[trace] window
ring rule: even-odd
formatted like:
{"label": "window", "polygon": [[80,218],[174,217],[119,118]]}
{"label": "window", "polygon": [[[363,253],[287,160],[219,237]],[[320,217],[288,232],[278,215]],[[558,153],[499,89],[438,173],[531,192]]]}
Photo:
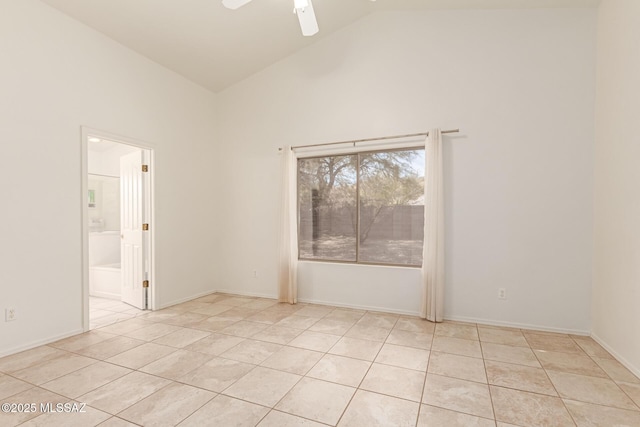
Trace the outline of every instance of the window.
{"label": "window", "polygon": [[299,258],[305,260],[335,261],[356,263],[418,266],[422,265],[422,255],[424,224],[424,149],[403,149],[299,159],[298,164]]}

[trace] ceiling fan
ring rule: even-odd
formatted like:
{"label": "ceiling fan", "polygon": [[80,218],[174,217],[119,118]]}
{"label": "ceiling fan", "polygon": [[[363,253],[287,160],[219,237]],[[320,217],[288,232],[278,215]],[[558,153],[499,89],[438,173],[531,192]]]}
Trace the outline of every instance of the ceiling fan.
{"label": "ceiling fan", "polygon": [[[312,36],[317,33],[319,29],[312,4],[312,0],[294,0],[294,13],[298,16],[303,36]],[[235,10],[252,1],[253,0],[222,0],[222,4],[227,8]]]}

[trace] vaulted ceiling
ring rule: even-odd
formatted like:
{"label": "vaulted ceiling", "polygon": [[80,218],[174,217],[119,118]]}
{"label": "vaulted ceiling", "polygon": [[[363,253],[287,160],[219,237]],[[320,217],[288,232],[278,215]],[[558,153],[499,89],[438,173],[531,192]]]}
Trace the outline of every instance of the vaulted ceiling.
{"label": "vaulted ceiling", "polygon": [[595,7],[600,0],[343,0],[312,0],[321,32],[312,37],[302,37],[297,19],[293,13],[293,0],[256,0],[235,11],[226,9],[219,0],[41,0],[53,7],[158,63],[215,92],[219,92],[283,58],[373,12],[386,10],[462,9],[573,7]]}

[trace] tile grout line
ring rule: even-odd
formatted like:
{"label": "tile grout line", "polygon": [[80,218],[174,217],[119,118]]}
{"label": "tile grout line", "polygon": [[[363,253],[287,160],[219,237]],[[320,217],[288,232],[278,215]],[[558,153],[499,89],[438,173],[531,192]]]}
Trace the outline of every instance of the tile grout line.
{"label": "tile grout line", "polygon": [[487,364],[486,366],[487,361],[484,357],[483,347],[482,346],[482,342],[480,338],[480,334],[478,325],[476,323],[476,332],[478,335],[478,340],[480,347],[481,351],[484,370],[485,376],[487,380],[487,389],[489,393],[489,398],[492,410],[494,424],[497,425],[498,419],[497,421],[497,416],[494,402],[493,401],[493,394],[491,391],[491,385],[488,372],[487,371]]}
{"label": "tile grout line", "polygon": [[[347,411],[358,391],[363,389],[360,388],[365,379],[383,347],[391,333],[393,329],[397,323],[397,318],[393,325],[390,329],[380,347],[371,361],[369,366],[366,371],[359,383],[355,388],[355,390],[341,414],[336,423],[336,427],[338,425]],[[366,311],[360,318],[350,329],[346,331],[343,337],[346,337],[346,335],[351,329],[357,325],[357,323],[370,311]],[[332,348],[338,343],[336,342]]]}
{"label": "tile grout line", "polygon": [[[560,393],[559,393],[555,384],[552,380],[549,374],[547,369],[541,361],[537,354],[535,350],[531,347],[531,351],[538,362],[542,368],[546,376],[553,388],[561,402],[563,407],[568,414],[575,426],[577,426],[577,421],[574,416],[569,409],[566,404]],[[529,340],[528,341],[525,334],[525,339],[530,346],[531,346]]]}
{"label": "tile grout line", "polygon": [[[329,351],[336,345],[339,340],[337,342],[331,346],[327,351],[321,353],[324,355],[319,359],[318,360],[305,374],[301,375],[300,374],[300,379],[283,395],[281,399],[280,399],[273,405],[274,406],[268,409],[270,409],[269,411],[263,418],[267,416],[269,412],[274,411],[276,407],[291,391],[292,390],[305,378],[312,378],[305,375],[312,370],[322,359],[325,355],[329,354],[328,351]],[[238,381],[242,378],[240,378],[233,383],[226,388],[224,389],[226,390],[232,386]],[[292,348],[299,348],[297,347],[289,346],[286,344],[282,346],[284,347],[285,346]],[[323,318],[327,316],[326,315],[317,320],[319,321]],[[344,412],[348,406],[348,403],[347,405],[343,411],[344,414]],[[310,330],[308,328],[302,332]],[[302,418],[309,419],[305,417],[304,417],[300,417]],[[268,369],[272,369],[270,368],[268,368],[264,367],[264,368]],[[276,370],[276,371],[283,372],[283,371]],[[228,396],[233,398],[235,398],[232,396]],[[310,325],[309,327],[313,326],[314,325]],[[340,417],[338,421],[339,422],[341,417]],[[328,313],[327,314],[327,315],[331,313],[332,312]],[[315,379],[313,380],[317,380],[319,379]],[[292,415],[294,414],[290,414],[288,415]],[[314,421],[316,420],[312,420],[310,421]],[[335,308],[334,310],[331,311],[335,311]],[[293,341],[292,339],[290,342]],[[255,367],[254,369],[251,370],[255,370]],[[261,362],[264,363],[264,362],[265,361]],[[305,349],[308,350],[310,349]],[[313,351],[315,350],[310,350]],[[321,381],[323,380],[318,380]],[[282,412],[285,413],[287,412]],[[294,415],[297,416],[299,415]],[[340,385],[342,385],[341,383]],[[363,315],[364,317],[364,314]],[[266,359],[265,360],[266,362]],[[355,393],[354,394],[355,396]],[[342,417],[342,414],[341,415]],[[337,423],[336,424],[337,426]]]}
{"label": "tile grout line", "polygon": [[[586,351],[578,342],[578,340],[570,336],[570,337],[575,343],[586,355],[594,363],[602,370],[610,381],[613,382],[618,389],[620,391],[636,406],[636,410],[640,412],[640,406],[623,388],[619,386],[618,382],[593,359],[597,356],[593,356]],[[616,361],[616,363],[621,363],[614,358],[610,360]],[[592,402],[584,402],[586,403],[597,404]],[[595,344],[599,346],[598,342]],[[627,368],[623,366],[624,370]],[[567,399],[570,400],[576,400],[574,399]],[[600,405],[603,406],[609,406],[607,405]],[[625,409],[623,408],[616,408],[619,409]]]}
{"label": "tile grout line", "polygon": [[[101,362],[108,363],[114,366],[123,367],[132,371],[122,376],[104,384],[86,393],[89,393],[112,382],[116,381],[121,378],[133,372],[139,372],[169,381],[169,384],[131,405],[127,408],[124,409],[120,412],[124,411],[134,405],[149,398],[161,390],[173,384],[181,384],[187,386],[192,387],[210,392],[215,393],[213,397],[206,402],[201,406],[204,406],[214,399],[219,395],[224,395],[223,392],[217,393],[207,389],[182,382],[181,380],[174,380],[169,378],[165,378],[158,375],[152,374],[147,373],[139,370],[150,364],[156,362],[153,361],[136,369],[132,369],[115,363],[109,362],[105,359],[101,359],[90,356],[85,356],[84,354],[76,353],[77,352],[93,346],[102,344],[105,342],[115,338],[120,337],[135,339],[135,338],[126,336],[122,333],[113,333],[102,331],[106,334],[114,335],[111,337],[96,343],[70,351],[65,349],[52,346],[47,344],[43,345],[59,351],[64,351],[65,353],[72,354],[91,359],[95,360],[95,362],[81,368],[52,379],[47,381],[48,382],[70,375],[90,366],[94,365]],[[180,328],[175,331],[176,333],[182,329],[189,329],[201,331],[203,330],[192,327],[197,325],[186,324],[184,325],[178,325],[169,323],[172,317],[187,315],[194,312],[185,310],[167,318],[161,318],[158,320],[153,321],[142,318],[140,316],[136,316],[118,321],[114,323],[100,327],[100,328],[90,330],[93,331],[100,332],[100,329],[128,321],[137,319],[155,324],[160,324],[174,326],[177,328]],[[395,316],[395,321],[386,335],[385,339],[381,343],[381,345],[373,359],[370,364],[366,372],[360,381],[359,385],[355,389],[355,391],[342,413],[338,421],[339,423],[342,418],[351,404],[355,395],[359,390],[364,390],[361,386],[372,367],[374,363],[380,363],[375,361],[386,344],[392,345],[386,342],[392,333],[396,328],[398,322],[400,318],[403,318],[403,316],[392,314],[391,316]],[[365,315],[369,314],[383,314],[377,312],[363,311],[360,317],[346,332],[341,335],[333,334],[328,334],[326,335],[338,336],[338,341],[334,344],[327,350],[322,352],[322,356],[311,368],[306,371],[296,383],[285,395],[285,396],[304,378],[313,378],[306,375],[328,354],[333,354],[329,353],[341,339],[346,337],[346,335]],[[194,350],[186,350],[186,347],[206,338],[211,336],[216,333],[222,335],[228,336],[232,336],[243,339],[243,341],[237,343],[233,346],[226,350],[225,352],[238,345],[246,340],[250,340],[258,342],[265,342],[269,343],[271,341],[264,341],[258,338],[252,338],[261,332],[257,332],[249,337],[241,337],[236,335],[228,334],[217,331],[205,330],[210,334],[200,339],[183,347],[179,347],[169,346],[174,350],[167,355],[162,357],[166,357],[180,350],[185,351],[192,351]],[[434,327],[434,332],[431,337],[431,342],[429,348],[430,353],[427,362],[427,367],[425,371],[425,378],[422,389],[420,400],[418,403],[418,416],[416,424],[419,418],[423,403],[422,402],[426,388],[426,384],[431,356],[433,351],[433,343],[435,339],[436,335],[436,331]],[[525,341],[529,347],[526,347],[535,354],[534,356],[544,371],[547,378],[551,384],[558,396],[563,402],[565,408],[571,417],[574,423],[575,423],[573,416],[567,408],[563,398],[560,397],[555,386],[551,380],[548,374],[548,370],[541,364],[537,353],[533,350],[529,341],[525,336]],[[605,371],[606,379],[613,382],[619,390],[633,402],[635,406],[639,406],[630,397],[619,385],[611,376],[608,372]],[[110,357],[114,357],[121,354],[139,347],[145,344],[152,343],[156,340],[160,339],[166,335],[173,333],[172,331],[168,333],[155,339],[150,341],[140,340],[144,342],[136,346],[118,353]],[[6,374],[10,377],[23,382],[32,386],[30,389],[36,388],[41,389],[66,398],[66,396],[63,396],[42,387],[20,379],[8,373]],[[579,347],[581,351],[587,355],[592,362],[599,366],[595,360],[594,361],[594,356],[586,352],[573,336],[568,335],[569,338],[571,338],[575,345]],[[490,386],[489,381],[487,373],[486,361],[490,359],[485,359],[484,355],[483,346],[483,341],[479,339],[479,341],[484,367],[485,371],[485,375],[487,375],[487,386]],[[233,360],[235,359],[227,359],[221,356],[224,352],[220,354],[216,355],[194,351],[196,353],[205,355],[210,356],[210,360],[214,360],[216,358],[220,358],[228,360]],[[598,406],[605,408],[610,408],[620,410],[624,410],[624,408],[619,408],[617,407],[589,402],[583,402],[585,403]],[[230,309],[241,308],[243,305],[250,304],[255,301],[261,300],[257,298],[252,298],[252,300],[244,303],[240,305],[230,306],[234,308]],[[52,359],[45,358],[40,360],[32,365],[33,366],[46,363],[52,360],[56,359],[56,356]],[[554,397],[542,393],[532,392],[527,391],[513,388],[512,390],[516,390],[521,392],[530,393],[543,396]],[[374,392],[378,394],[412,402],[410,399],[406,399],[384,393]],[[332,307],[331,311],[322,317],[317,320],[314,324],[327,317],[329,314],[338,309],[341,309],[338,307]],[[282,399],[279,400],[273,408],[268,408],[267,413],[261,420],[268,415],[272,411],[283,412],[273,409],[279,404]],[[290,346],[289,344],[292,340],[285,344],[273,343],[278,345],[282,348],[286,347],[293,348],[297,348],[299,347]],[[297,310],[285,313],[288,315],[285,318],[296,315],[295,313],[301,309],[301,307]],[[495,409],[492,397],[490,392],[490,396],[494,418],[495,423]],[[274,305],[270,306],[257,310],[256,314],[263,312]],[[212,315],[214,316],[205,315],[208,316],[201,321],[205,321],[212,318],[218,317],[218,315]],[[251,320],[245,320],[248,318],[243,318],[240,320],[236,320],[232,325],[242,321],[252,322]],[[306,329],[302,329],[298,336],[305,331],[309,331],[313,325],[309,325]],[[134,332],[134,330],[141,329],[148,326],[153,326],[151,325],[144,325],[131,331],[128,331],[124,333]],[[275,326],[278,322],[273,323],[268,323],[265,329]],[[338,355],[338,356],[347,358],[355,360],[362,360],[349,356],[344,356]],[[476,323],[474,326],[479,336],[479,327],[481,326]],[[194,411],[183,419],[186,419],[192,415],[200,409],[200,408]],[[206,362],[189,371],[192,372],[208,362]],[[262,365],[258,364],[253,367],[249,372],[253,371],[257,367]],[[285,326],[280,326],[287,328],[294,329],[297,331],[301,329],[296,328],[292,328]],[[326,382],[333,383],[333,382],[320,379],[315,379],[317,380]],[[316,305],[303,305],[302,307],[310,306],[313,307]],[[235,382],[225,388],[225,390],[232,386]],[[460,355],[456,353],[449,353],[445,351],[444,353]],[[404,347],[413,348],[415,347],[403,345]],[[283,372],[288,372],[286,371],[281,371],[277,369],[273,369],[276,371]],[[254,323],[259,323],[264,325],[264,322],[253,322]],[[215,304],[215,299],[213,302],[205,304]],[[528,332],[534,333],[538,331],[531,331],[527,330]],[[337,384],[345,386],[345,384],[335,383],[333,384]],[[394,365],[387,365],[383,363],[383,365],[388,366],[396,366]],[[516,363],[515,365],[522,366],[527,366],[525,365],[521,365]],[[109,414],[112,418],[117,417],[113,415]],[[321,305],[320,307],[330,307],[332,306],[325,306]],[[321,334],[327,334],[324,332],[317,332]],[[503,362],[501,363],[512,364],[509,362]],[[551,337],[558,334],[550,334]],[[453,411],[459,413],[465,413],[458,411]],[[263,367],[270,370],[274,368],[269,368]],[[271,310],[271,312],[276,312],[275,310]],[[220,315],[223,315],[224,312],[221,312]],[[78,400],[76,399],[68,398],[72,400]],[[508,345],[511,347],[518,347],[516,346],[512,346]],[[302,417],[301,418],[307,419],[309,418]],[[518,330],[523,333],[521,329]],[[508,389],[511,387],[504,387]],[[94,409],[99,410],[98,407]],[[380,342],[378,341],[371,341],[374,342]],[[473,339],[468,341],[474,341]],[[404,369],[410,369],[409,367]],[[495,387],[501,387],[500,385]],[[250,402],[248,402],[254,404],[256,403]],[[161,358],[155,361],[162,359]],[[589,375],[585,375],[589,377]]]}
{"label": "tile grout line", "polygon": [[[437,324],[438,323],[432,322],[434,326],[433,328],[433,332],[431,335],[431,339],[429,347],[429,354],[427,360],[427,364],[425,368],[425,376],[418,405],[418,410],[416,415],[416,419],[415,426],[417,427],[418,422],[419,422],[423,404],[424,404],[424,394],[426,389],[426,385],[429,371],[429,367],[433,350],[433,343],[435,339]],[[423,319],[427,322],[429,320]]]}

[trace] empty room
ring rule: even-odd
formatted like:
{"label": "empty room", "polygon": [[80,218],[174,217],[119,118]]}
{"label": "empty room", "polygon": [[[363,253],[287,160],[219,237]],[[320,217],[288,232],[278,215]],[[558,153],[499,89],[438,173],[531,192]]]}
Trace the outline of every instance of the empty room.
{"label": "empty room", "polygon": [[640,141],[633,130],[640,113],[640,0],[0,0],[0,176],[3,204],[0,213],[0,426],[342,426],[494,426],[640,426],[640,167]]}

